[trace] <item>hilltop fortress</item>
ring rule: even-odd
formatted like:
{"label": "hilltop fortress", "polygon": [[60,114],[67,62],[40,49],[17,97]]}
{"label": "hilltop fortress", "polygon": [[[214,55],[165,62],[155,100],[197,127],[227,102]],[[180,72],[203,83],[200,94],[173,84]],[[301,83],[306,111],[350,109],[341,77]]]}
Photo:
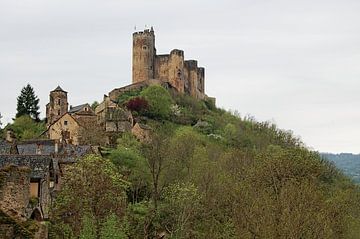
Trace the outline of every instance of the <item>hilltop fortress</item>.
{"label": "hilltop fortress", "polygon": [[[119,103],[119,97],[124,93],[131,91],[139,92],[147,86],[155,84],[163,86],[176,94],[186,94],[197,99],[215,101],[207,97],[204,90],[205,70],[197,65],[197,60],[184,60],[184,52],[180,50],[173,50],[167,55],[156,55],[154,30],[152,28],[133,34],[133,53],[132,84],[112,90],[108,95],[104,95],[103,101],[95,107],[86,103],[72,107],[68,101],[68,93],[59,86],[49,93],[49,102],[46,106],[46,115],[47,129],[43,134],[49,138],[18,142],[13,131],[7,130],[6,140],[0,139],[0,212],[0,235],[6,235],[6,238],[28,238],[31,233],[27,229],[28,219],[33,219],[39,222],[49,219],[52,203],[62,186],[63,178],[69,167],[79,158],[89,154],[100,153],[99,148],[92,145],[113,145],[119,133],[130,132],[139,140],[143,142],[150,142],[152,130],[150,126],[146,125],[148,118],[134,114],[123,104]],[[47,226],[43,223],[36,223],[36,233],[35,238],[47,238]]]}
{"label": "hilltop fortress", "polygon": [[204,99],[208,97],[205,94],[205,69],[202,67],[198,67],[198,62],[195,60],[185,60],[184,55],[184,51],[176,49],[172,50],[169,54],[157,55],[155,44],[155,34],[153,28],[142,31],[133,33],[132,75],[132,84],[127,86],[115,89],[109,93],[110,100],[116,100],[119,95],[123,92],[153,84],[160,84],[174,89],[180,93],[184,93],[198,99]]}
{"label": "hilltop fortress", "polygon": [[156,79],[162,82],[166,82],[178,91],[182,93],[185,93],[197,98],[204,98],[204,91],[205,69],[202,67],[198,67],[198,64],[196,60],[184,60],[184,52],[181,50],[175,49],[170,52],[170,54],[160,55],[156,55],[155,40],[155,36],[153,28],[150,30],[146,30],[142,32],[135,32],[133,35],[133,56],[132,81],[134,84],[139,82],[148,81],[152,79]]}
{"label": "hilltop fortress", "polygon": [[67,98],[67,92],[63,90],[60,86],[50,92],[49,101],[46,107],[46,113],[48,128],[46,134],[50,139],[59,140],[64,140],[68,143],[77,145],[84,142],[82,132],[96,129],[105,132],[110,138],[111,133],[123,132],[127,132],[131,131],[141,136],[140,139],[145,137],[147,128],[138,119],[134,119],[132,113],[124,107],[118,105],[118,100],[121,95],[127,92],[135,90],[141,90],[150,85],[157,84],[181,94],[186,94],[197,99],[204,100],[206,99],[215,101],[215,99],[207,97],[205,93],[205,69],[198,66],[197,60],[185,60],[183,51],[176,49],[165,55],[157,55],[155,44],[155,34],[153,28],[142,31],[133,33],[132,75],[132,84],[112,90],[108,95],[104,95],[103,101],[93,110],[89,104],[83,104],[78,106],[70,107]]}

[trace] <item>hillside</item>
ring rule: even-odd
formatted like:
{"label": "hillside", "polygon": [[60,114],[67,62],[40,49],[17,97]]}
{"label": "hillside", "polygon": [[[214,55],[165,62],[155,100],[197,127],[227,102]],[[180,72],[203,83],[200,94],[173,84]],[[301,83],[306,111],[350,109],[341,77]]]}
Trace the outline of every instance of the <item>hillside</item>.
{"label": "hillside", "polygon": [[349,176],[352,179],[357,183],[360,183],[360,155],[358,154],[344,153],[337,154],[325,153],[321,153],[321,156],[329,160],[334,163],[337,167],[343,171],[345,175]]}
{"label": "hillside", "polygon": [[259,122],[251,118],[243,118],[238,115],[216,108],[212,101],[197,100],[191,97],[166,90],[159,86],[151,86],[143,90],[125,94],[119,99],[118,104],[131,110],[136,120],[140,124],[139,131],[143,137],[139,141],[131,134],[119,135],[116,148],[102,148],[103,158],[96,156],[88,156],[69,168],[63,180],[63,187],[55,202],[52,212],[52,224],[50,230],[54,238],[69,238],[74,235],[83,238],[112,238],[105,235],[116,235],[120,238],[175,238],[356,238],[359,232],[360,222],[359,189],[331,164],[321,158],[318,153],[309,151],[302,142],[289,132],[278,129],[276,125],[266,122]]}

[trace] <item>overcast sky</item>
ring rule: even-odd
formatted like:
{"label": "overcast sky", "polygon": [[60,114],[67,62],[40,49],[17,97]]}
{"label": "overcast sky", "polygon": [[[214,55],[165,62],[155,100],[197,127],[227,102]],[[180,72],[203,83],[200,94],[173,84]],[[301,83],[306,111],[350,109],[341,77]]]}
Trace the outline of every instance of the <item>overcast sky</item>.
{"label": "overcast sky", "polygon": [[10,122],[16,112],[16,99],[22,87],[30,82],[40,99],[41,111],[43,117],[49,92],[59,85],[69,93],[69,104],[74,105],[99,100],[111,90],[131,83],[131,59],[132,33],[136,25],[139,31],[146,25],[155,27],[157,53],[164,54],[175,48],[184,49],[186,59],[197,59],[200,65],[206,68],[206,93],[217,98],[217,105],[226,109],[237,110],[242,116],[251,115],[260,121],[271,120],[281,128],[293,130],[311,149],[327,152],[360,152],[360,66],[360,0],[352,0],[212,0],[72,0],[0,0],[0,111],[4,117],[3,121]]}

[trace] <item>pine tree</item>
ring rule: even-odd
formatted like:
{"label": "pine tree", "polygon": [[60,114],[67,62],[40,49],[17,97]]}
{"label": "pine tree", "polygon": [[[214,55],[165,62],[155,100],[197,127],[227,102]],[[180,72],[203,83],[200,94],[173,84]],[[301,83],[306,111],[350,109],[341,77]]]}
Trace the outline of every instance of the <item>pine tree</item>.
{"label": "pine tree", "polygon": [[39,113],[40,115],[39,108],[39,100],[37,96],[35,94],[34,90],[30,84],[28,84],[21,90],[21,94],[18,96],[17,101],[17,111],[16,118],[17,118],[24,115],[28,115],[32,118],[36,120],[39,120]]}

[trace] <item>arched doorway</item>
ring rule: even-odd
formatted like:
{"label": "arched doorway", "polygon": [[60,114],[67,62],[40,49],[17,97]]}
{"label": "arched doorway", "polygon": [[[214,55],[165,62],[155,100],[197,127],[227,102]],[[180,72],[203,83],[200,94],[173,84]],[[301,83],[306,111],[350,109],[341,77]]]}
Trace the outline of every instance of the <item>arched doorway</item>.
{"label": "arched doorway", "polygon": [[42,221],[43,217],[42,219],[42,215],[39,209],[37,208],[36,207],[32,213],[30,218],[37,221]]}

